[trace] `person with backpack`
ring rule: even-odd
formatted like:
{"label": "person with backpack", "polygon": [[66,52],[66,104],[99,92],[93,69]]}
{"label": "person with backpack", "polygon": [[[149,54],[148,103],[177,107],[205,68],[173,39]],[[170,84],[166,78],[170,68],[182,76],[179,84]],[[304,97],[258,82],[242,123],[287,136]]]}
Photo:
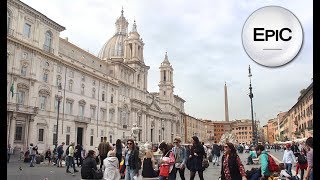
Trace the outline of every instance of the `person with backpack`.
{"label": "person with backpack", "polygon": [[71,173],[69,170],[69,168],[72,164],[73,168],[75,174],[75,172],[79,172],[78,171],[75,166],[74,157],[75,150],[74,147],[75,143],[74,142],[72,143],[71,144],[68,149],[68,153],[66,150],[66,154],[68,157],[68,164],[66,169],[66,173]]}
{"label": "person with backpack", "polygon": [[250,179],[250,180],[254,180],[259,179],[260,176],[262,180],[263,179],[268,179],[271,173],[271,169],[273,170],[277,168],[277,166],[275,163],[275,162],[271,156],[266,153],[264,146],[259,144],[260,145],[257,145],[255,149],[257,154],[257,157],[259,157],[259,159],[261,166],[256,172],[257,173],[254,173]]}
{"label": "person with backpack", "polygon": [[293,163],[297,160],[295,160],[295,156],[292,150],[291,149],[290,144],[286,144],[286,151],[285,149],[282,161],[285,165],[286,170],[287,170],[290,175],[291,177],[292,175],[292,167]]}
{"label": "person with backpack", "polygon": [[58,146],[57,151],[58,155],[57,160],[57,167],[62,167],[62,156],[64,152],[63,147],[65,144],[66,143],[62,142],[61,145]]}
{"label": "person with backpack", "polygon": [[176,137],[174,140],[174,142],[175,146],[172,149],[175,159],[175,164],[173,168],[173,179],[176,179],[176,174],[178,171],[181,179],[181,180],[185,180],[185,175],[184,177],[186,163],[187,159],[187,155],[186,150],[180,143],[181,143],[181,139],[180,137]]}
{"label": "person with backpack", "polygon": [[175,163],[175,159],[174,154],[166,142],[162,142],[159,146],[159,150],[162,152],[162,156],[160,160],[160,165],[159,170],[160,168],[159,176],[159,180],[166,180],[164,179],[172,180],[176,178],[174,178],[175,172],[173,171]]}
{"label": "person with backpack", "polygon": [[299,169],[301,170],[300,179],[303,179],[304,177],[304,170],[306,170],[308,166],[306,155],[306,151],[307,150],[303,149],[299,152],[302,152],[298,155],[297,159],[299,160],[297,160],[296,171],[296,177],[299,171]]}

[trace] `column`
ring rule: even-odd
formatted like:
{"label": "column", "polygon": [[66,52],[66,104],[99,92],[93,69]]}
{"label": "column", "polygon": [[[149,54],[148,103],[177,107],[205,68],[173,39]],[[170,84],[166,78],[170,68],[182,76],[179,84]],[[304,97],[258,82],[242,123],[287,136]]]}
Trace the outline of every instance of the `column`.
{"label": "column", "polygon": [[17,114],[15,113],[14,112],[10,118],[10,122],[11,120],[10,124],[11,124],[10,128],[9,137],[8,136],[9,140],[9,142],[12,146],[14,142],[15,129],[16,127],[16,118]]}

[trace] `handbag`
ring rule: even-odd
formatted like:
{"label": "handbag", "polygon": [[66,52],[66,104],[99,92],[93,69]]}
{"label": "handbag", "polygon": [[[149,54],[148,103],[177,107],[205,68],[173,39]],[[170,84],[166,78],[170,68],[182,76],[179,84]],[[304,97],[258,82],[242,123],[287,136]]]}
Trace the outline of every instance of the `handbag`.
{"label": "handbag", "polygon": [[168,177],[169,175],[170,169],[170,165],[166,164],[162,164],[161,166],[160,164],[160,169],[159,176]]}
{"label": "handbag", "polygon": [[103,173],[102,169],[95,170],[93,167],[92,170],[93,174],[92,172],[93,176],[93,179],[102,179],[103,177]]}
{"label": "handbag", "polygon": [[203,158],[202,165],[203,168],[208,168],[209,166],[209,162],[207,158]]}

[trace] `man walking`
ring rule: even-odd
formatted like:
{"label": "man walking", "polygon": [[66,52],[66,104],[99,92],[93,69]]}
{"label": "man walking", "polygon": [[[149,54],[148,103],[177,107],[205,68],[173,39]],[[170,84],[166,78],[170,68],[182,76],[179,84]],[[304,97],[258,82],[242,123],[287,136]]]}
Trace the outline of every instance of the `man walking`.
{"label": "man walking", "polygon": [[110,149],[111,151],[111,145],[110,147],[109,143],[106,142],[107,138],[105,137],[104,136],[103,142],[100,143],[98,147],[99,154],[100,158],[100,169],[102,168],[103,164],[103,160],[106,158],[109,151]]}
{"label": "man walking", "polygon": [[213,164],[214,166],[216,162],[217,164],[217,166],[219,166],[219,162],[220,152],[221,151],[220,147],[217,143],[217,141],[214,141],[214,143],[212,147],[213,162]]}
{"label": "man walking", "polygon": [[59,145],[59,147],[57,149],[57,155],[58,153],[57,162],[57,167],[62,167],[62,156],[64,152],[63,147],[65,143],[63,141],[61,145]]}
{"label": "man walking", "polygon": [[68,163],[66,171],[67,173],[71,173],[69,170],[69,166],[70,166],[72,165],[74,170],[74,174],[76,172],[78,172],[78,170],[76,170],[74,160],[74,155],[75,151],[74,147],[75,143],[73,142],[72,142],[68,150],[68,162],[70,163]]}
{"label": "man walking", "polygon": [[30,167],[34,167],[33,163],[35,159],[36,151],[35,146],[34,148],[33,143],[30,143],[29,150],[30,155],[29,153],[30,159]]}
{"label": "man walking", "polygon": [[[79,142],[75,148],[76,150],[75,157],[77,164],[78,168],[81,164],[82,165],[83,160],[82,157],[82,153],[83,149],[81,145],[80,146]],[[80,159],[80,164],[79,162]]]}

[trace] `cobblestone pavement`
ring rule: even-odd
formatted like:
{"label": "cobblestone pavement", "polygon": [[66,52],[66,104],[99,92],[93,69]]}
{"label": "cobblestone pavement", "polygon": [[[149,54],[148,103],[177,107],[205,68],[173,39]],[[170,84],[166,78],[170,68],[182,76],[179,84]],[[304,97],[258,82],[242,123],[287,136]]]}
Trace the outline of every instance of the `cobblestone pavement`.
{"label": "cobblestone pavement", "polygon": [[[35,164],[35,167],[29,167],[29,163],[24,163],[15,159],[13,157],[7,167],[7,179],[10,180],[52,180],[69,179],[73,180],[77,179],[77,180],[81,179],[80,168],[76,167],[79,171],[73,176],[70,174],[66,173],[66,167],[61,168],[55,167],[57,166],[48,165],[47,162],[42,164]],[[211,162],[210,165],[204,172],[204,179],[217,180],[220,176],[221,166],[214,166]],[[245,170],[249,170],[253,167],[259,167],[259,165],[245,165],[247,162],[248,153],[239,154],[239,155],[245,167]],[[186,179],[190,179],[190,172],[186,169],[185,174]],[[178,172],[177,174],[177,180],[181,179],[180,178]],[[197,173],[195,179],[199,179],[199,178]],[[70,168],[70,171],[73,172],[72,168]],[[22,170],[19,169],[21,166]]]}

